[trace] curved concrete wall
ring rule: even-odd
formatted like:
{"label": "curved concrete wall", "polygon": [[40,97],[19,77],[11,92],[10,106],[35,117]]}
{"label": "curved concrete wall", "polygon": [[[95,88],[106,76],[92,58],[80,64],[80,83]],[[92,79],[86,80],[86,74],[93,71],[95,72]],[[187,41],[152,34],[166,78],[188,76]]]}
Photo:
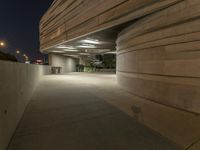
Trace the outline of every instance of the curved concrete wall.
{"label": "curved concrete wall", "polygon": [[77,38],[95,32],[115,26],[141,17],[156,11],[170,6],[184,0],[54,0],[53,4],[42,18],[40,24],[40,37],[41,49],[42,51],[48,48],[57,44]]}
{"label": "curved concrete wall", "polygon": [[117,76],[119,84],[132,93],[145,99],[179,109],[196,113],[200,113],[200,57],[200,0],[185,0],[161,11],[157,12],[138,21],[129,27],[123,30],[119,35],[117,42]]}

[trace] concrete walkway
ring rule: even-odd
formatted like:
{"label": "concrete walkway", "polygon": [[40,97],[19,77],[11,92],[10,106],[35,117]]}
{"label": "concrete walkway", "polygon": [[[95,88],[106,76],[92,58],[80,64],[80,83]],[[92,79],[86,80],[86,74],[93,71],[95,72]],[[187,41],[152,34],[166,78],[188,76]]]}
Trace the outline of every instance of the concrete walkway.
{"label": "concrete walkway", "polygon": [[[108,93],[109,89],[116,87],[116,83],[115,76],[110,74],[82,74],[74,73],[74,74],[51,76],[46,76],[37,89],[31,101],[26,110],[19,126],[9,146],[9,150],[179,150],[180,148],[165,138],[144,126],[140,124],[134,119],[105,101],[100,95],[104,95],[104,91]],[[110,95],[114,97],[118,95]]]}

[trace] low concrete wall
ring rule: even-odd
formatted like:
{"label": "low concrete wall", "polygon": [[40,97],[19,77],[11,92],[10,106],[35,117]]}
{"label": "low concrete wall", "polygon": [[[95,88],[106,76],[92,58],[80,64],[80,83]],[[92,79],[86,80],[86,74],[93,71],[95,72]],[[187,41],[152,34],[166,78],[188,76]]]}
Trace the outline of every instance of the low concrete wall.
{"label": "low concrete wall", "polygon": [[79,60],[71,57],[67,57],[60,55],[55,54],[51,54],[49,55],[50,59],[50,64],[53,66],[58,67],[62,67],[61,73],[75,72],[76,70],[76,63],[77,65]]}
{"label": "low concrete wall", "polygon": [[48,66],[31,65],[18,63],[8,62],[4,61],[0,61],[0,150],[5,150],[19,122],[28,103],[31,97],[34,90],[42,76],[50,73],[50,67]]}

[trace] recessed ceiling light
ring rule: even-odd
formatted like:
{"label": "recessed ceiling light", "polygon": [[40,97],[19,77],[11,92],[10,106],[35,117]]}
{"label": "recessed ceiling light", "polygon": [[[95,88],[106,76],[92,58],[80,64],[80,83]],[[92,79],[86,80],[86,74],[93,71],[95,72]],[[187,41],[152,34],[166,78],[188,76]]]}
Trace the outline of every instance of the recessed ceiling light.
{"label": "recessed ceiling light", "polygon": [[72,49],[65,49],[62,51],[69,52],[78,52],[78,50]]}
{"label": "recessed ceiling light", "polygon": [[91,55],[88,53],[78,53],[81,55]]}
{"label": "recessed ceiling light", "polygon": [[59,51],[55,50],[51,52],[58,53],[63,53],[63,51]]}
{"label": "recessed ceiling light", "polygon": [[107,54],[116,54],[116,51],[109,51],[111,52],[107,52]]}
{"label": "recessed ceiling light", "polygon": [[57,46],[56,48],[65,49],[76,49],[72,46],[68,46],[60,45],[61,46]]}
{"label": "recessed ceiling light", "polygon": [[91,44],[83,44],[76,47],[83,48],[96,48],[96,46]]}
{"label": "recessed ceiling light", "polygon": [[75,57],[76,57],[77,59],[78,55],[74,55],[64,54],[64,56]]}
{"label": "recessed ceiling light", "polygon": [[95,44],[99,44],[100,43],[99,40],[87,38],[87,39],[80,41],[83,43]]}

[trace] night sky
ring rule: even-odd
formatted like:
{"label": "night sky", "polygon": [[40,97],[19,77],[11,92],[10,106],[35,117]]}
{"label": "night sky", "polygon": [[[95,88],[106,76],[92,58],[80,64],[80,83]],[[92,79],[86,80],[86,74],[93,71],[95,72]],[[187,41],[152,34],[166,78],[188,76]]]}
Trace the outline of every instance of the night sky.
{"label": "night sky", "polygon": [[39,23],[40,19],[47,9],[48,9],[51,4],[53,0],[1,0],[0,7],[0,40],[4,40],[7,44],[6,49],[5,47],[3,51],[8,53],[15,54],[16,49],[18,49],[22,51],[26,54],[32,59],[40,58],[40,60],[43,56],[39,51]]}

